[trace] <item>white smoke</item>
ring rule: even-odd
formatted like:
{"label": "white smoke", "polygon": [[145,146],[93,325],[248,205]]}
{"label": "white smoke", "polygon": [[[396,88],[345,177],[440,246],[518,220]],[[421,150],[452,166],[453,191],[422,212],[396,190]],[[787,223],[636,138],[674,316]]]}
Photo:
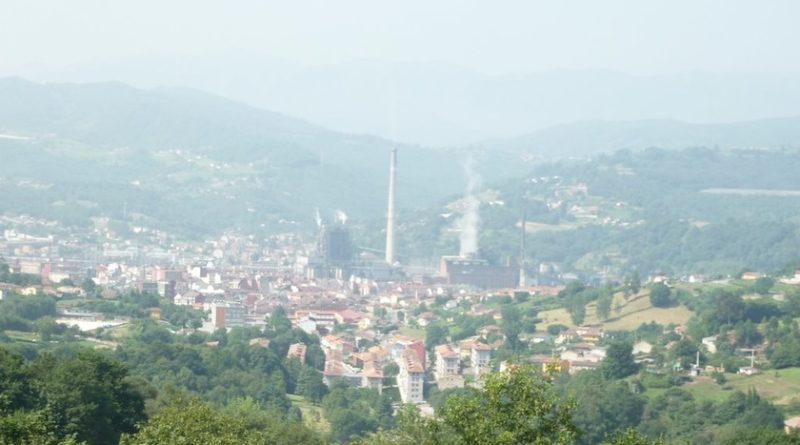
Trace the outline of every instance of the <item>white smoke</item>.
{"label": "white smoke", "polygon": [[339,222],[343,225],[346,224],[348,217],[346,213],[344,211],[340,210],[336,210],[336,217]]}
{"label": "white smoke", "polygon": [[464,199],[465,205],[462,217],[458,220],[457,224],[460,231],[460,251],[459,255],[462,257],[468,257],[476,255],[478,251],[478,233],[480,222],[480,216],[479,212],[480,202],[475,195],[481,185],[482,179],[480,175],[475,172],[474,167],[475,162],[473,158],[469,158],[464,165],[464,172],[467,179],[467,184],[466,195]]}
{"label": "white smoke", "polygon": [[321,228],[322,226],[322,219],[318,208],[316,208],[315,211],[315,221],[318,228]]}

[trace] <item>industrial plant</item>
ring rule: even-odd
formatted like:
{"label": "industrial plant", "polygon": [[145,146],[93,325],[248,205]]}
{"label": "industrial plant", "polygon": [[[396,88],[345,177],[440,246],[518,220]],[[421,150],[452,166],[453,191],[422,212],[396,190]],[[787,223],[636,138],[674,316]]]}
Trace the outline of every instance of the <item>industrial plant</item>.
{"label": "industrial plant", "polygon": [[[355,277],[379,281],[394,281],[403,278],[405,274],[396,254],[395,218],[397,177],[397,149],[393,147],[390,152],[385,245],[382,259],[373,252],[355,246],[345,218],[337,218],[335,222],[326,223],[317,215],[317,223],[319,232],[314,252],[303,266],[306,277],[310,279],[315,278],[345,280]],[[524,284],[525,274],[523,260],[508,260],[504,265],[496,265],[481,257],[478,242],[480,223],[480,202],[476,195],[480,182],[480,177],[474,173],[469,162],[466,169],[468,181],[465,199],[466,205],[462,217],[458,220],[459,236],[459,254],[440,258],[437,276],[432,278],[446,284],[488,289],[495,288],[514,288]],[[520,259],[524,257],[524,219],[522,229],[522,250]]]}

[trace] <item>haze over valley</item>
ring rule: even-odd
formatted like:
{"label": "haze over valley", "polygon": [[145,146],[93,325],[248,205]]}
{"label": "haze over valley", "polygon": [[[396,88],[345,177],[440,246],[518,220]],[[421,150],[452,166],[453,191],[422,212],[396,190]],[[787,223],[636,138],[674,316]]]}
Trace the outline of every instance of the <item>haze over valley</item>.
{"label": "haze over valley", "polygon": [[496,3],[457,0],[392,2],[365,0],[107,2],[103,0],[7,1],[0,4],[0,444],[73,445],[510,445],[797,445],[800,439],[800,59],[796,57],[800,3],[789,0],[515,1]]}

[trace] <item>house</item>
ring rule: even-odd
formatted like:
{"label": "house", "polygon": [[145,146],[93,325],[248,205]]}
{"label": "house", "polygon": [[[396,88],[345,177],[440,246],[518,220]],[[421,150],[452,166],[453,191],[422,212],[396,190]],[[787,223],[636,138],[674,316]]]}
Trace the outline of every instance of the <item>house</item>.
{"label": "house", "polygon": [[374,363],[366,364],[362,373],[362,387],[376,390],[380,393],[382,392],[383,378],[383,373],[378,364],[373,362]]}
{"label": "house", "polygon": [[532,363],[541,367],[541,371],[546,374],[566,373],[570,372],[570,363],[568,360],[564,360],[558,357],[553,357],[545,355],[536,355],[531,358]]}
{"label": "house", "polygon": [[784,423],[784,430],[786,434],[797,433],[795,432],[800,432],[800,416],[797,416],[786,419]]}
{"label": "house", "polygon": [[341,324],[359,324],[363,319],[367,318],[367,314],[366,314],[349,309],[345,309],[334,313],[334,317],[337,322]]}
{"label": "house", "polygon": [[145,311],[151,319],[155,320],[159,320],[161,319],[162,311],[160,308],[156,307],[152,308],[149,308],[145,310]]}
{"label": "house", "polygon": [[470,351],[471,365],[476,376],[491,371],[490,359],[491,355],[491,347],[483,343],[476,342],[472,344]]}
{"label": "house", "polygon": [[173,299],[174,304],[180,306],[193,306],[197,303],[203,303],[201,294],[193,290],[188,291],[183,293],[176,293]]}
{"label": "house", "polygon": [[600,367],[600,362],[584,361],[574,361],[570,363],[568,372],[571,374],[575,374],[579,371],[588,370],[594,370]]}
{"label": "house", "polygon": [[460,374],[460,355],[449,345],[440,345],[435,348],[435,356],[436,358],[434,375],[437,381],[448,376]]}
{"label": "house", "polygon": [[599,363],[604,360],[606,351],[601,347],[597,347],[587,344],[578,344],[571,348],[560,353],[560,359],[569,361],[570,363],[577,362],[584,362]]}
{"label": "house", "polygon": [[341,380],[356,388],[361,387],[363,378],[359,372],[339,359],[335,359],[329,360],[326,358],[325,368],[323,372],[323,381],[327,386],[331,386],[334,381]]}
{"label": "house", "polygon": [[258,346],[266,348],[268,348],[271,342],[270,339],[265,338],[261,337],[257,337],[259,338],[254,338],[249,341],[249,345],[252,346]]}
{"label": "house", "polygon": [[708,336],[710,337],[706,337],[701,340],[702,344],[705,346],[707,351],[712,354],[716,353],[717,349],[716,342],[717,344],[717,336]]}
{"label": "house", "polygon": [[604,335],[603,329],[601,327],[591,326],[579,326],[561,332],[556,340],[557,343],[571,342],[579,338],[586,342],[595,344],[601,341]]}
{"label": "house", "polygon": [[498,335],[502,335],[502,331],[500,327],[496,325],[492,324],[484,326],[479,329],[478,334],[484,337],[488,337],[494,334]]}
{"label": "house", "polygon": [[745,366],[747,367],[743,367],[739,368],[738,373],[739,374],[743,375],[750,376],[760,373],[760,372],[757,368],[749,366]]}
{"label": "house", "polygon": [[437,316],[431,312],[426,312],[419,315],[417,319],[417,323],[418,323],[420,327],[426,327],[438,320]]}
{"label": "house", "polygon": [[637,355],[641,354],[644,355],[648,354],[652,351],[653,345],[646,341],[640,340],[633,345],[632,351],[633,355]]}
{"label": "house", "polygon": [[742,280],[749,281],[754,281],[762,277],[762,274],[755,272],[744,272],[741,277]]}
{"label": "house", "polygon": [[293,359],[297,359],[301,364],[305,364],[305,360],[307,347],[304,343],[301,342],[290,345],[289,349],[287,353],[287,360]]}

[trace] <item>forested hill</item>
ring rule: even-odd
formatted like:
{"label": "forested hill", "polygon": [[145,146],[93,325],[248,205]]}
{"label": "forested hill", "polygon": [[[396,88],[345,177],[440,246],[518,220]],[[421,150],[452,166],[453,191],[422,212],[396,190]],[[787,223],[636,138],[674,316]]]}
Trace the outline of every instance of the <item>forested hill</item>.
{"label": "forested hill", "polygon": [[[284,219],[313,219],[314,208],[321,208],[323,215],[339,208],[348,214],[378,216],[385,210],[389,149],[396,144],[378,137],[342,134],[299,120],[194,90],[167,88],[144,90],[117,83],[71,84],[39,84],[16,78],[0,79],[0,151],[3,161],[0,166],[0,188],[5,198],[0,210],[80,223],[94,216],[123,217],[123,202],[129,215],[141,215],[145,223],[196,232],[207,232],[241,226],[256,226]],[[463,188],[462,159],[466,154],[399,144],[398,206],[411,208],[428,205]],[[506,172],[498,166],[510,164],[512,171],[520,172],[519,164],[500,157],[484,155],[488,178],[497,178]]]}
{"label": "forested hill", "polygon": [[[529,264],[554,263],[562,268],[596,276],[601,272],[615,276],[637,268],[645,273],[663,271],[671,274],[688,273],[733,273],[741,269],[778,270],[800,257],[800,185],[796,171],[800,161],[800,152],[789,150],[750,150],[726,151],[707,149],[666,150],[651,149],[638,152],[622,151],[587,161],[566,161],[541,165],[526,176],[490,186],[482,196],[480,245],[484,255],[497,262],[510,255],[517,255],[520,235],[519,224],[523,211],[527,212],[528,254]],[[408,258],[434,258],[438,255],[457,251],[456,214],[451,205],[405,215],[402,245]]]}
{"label": "forested hill", "polygon": [[601,121],[585,121],[555,126],[517,137],[498,140],[489,143],[489,147],[496,147],[513,152],[521,152],[549,157],[593,156],[603,153],[611,153],[623,149],[638,150],[654,147],[673,149],[681,149],[689,147],[714,147],[726,149],[736,149],[758,147],[800,147],[800,116],[718,124],[697,124],[673,120]]}

